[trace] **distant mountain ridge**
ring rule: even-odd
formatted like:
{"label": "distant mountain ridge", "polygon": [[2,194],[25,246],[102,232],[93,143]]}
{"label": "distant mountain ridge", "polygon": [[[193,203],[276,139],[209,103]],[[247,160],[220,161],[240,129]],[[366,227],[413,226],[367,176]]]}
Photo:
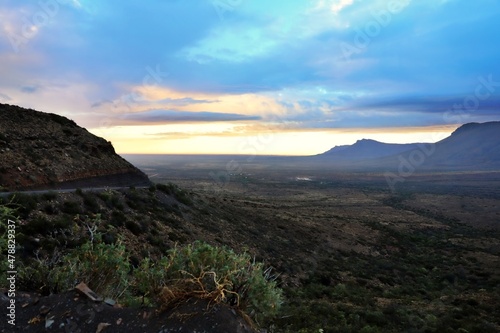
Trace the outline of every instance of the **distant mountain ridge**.
{"label": "distant mountain ridge", "polygon": [[41,112],[12,105],[0,104],[0,189],[6,190],[84,187],[113,186],[124,186],[149,184],[149,180],[145,174],[121,157],[117,155],[111,143],[90,133],[71,120],[55,114]]}
{"label": "distant mountain ridge", "polygon": [[327,161],[333,166],[344,167],[348,166],[358,169],[368,168],[373,169],[395,170],[403,164],[419,170],[500,170],[500,121],[480,123],[468,123],[459,127],[448,137],[435,143],[390,144],[366,139],[360,140],[352,145],[335,147],[326,152],[315,157],[323,162]]}

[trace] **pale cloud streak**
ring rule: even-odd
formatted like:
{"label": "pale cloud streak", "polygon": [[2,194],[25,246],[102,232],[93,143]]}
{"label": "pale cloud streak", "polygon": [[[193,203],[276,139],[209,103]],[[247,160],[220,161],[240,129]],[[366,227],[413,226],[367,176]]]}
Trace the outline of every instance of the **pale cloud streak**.
{"label": "pale cloud streak", "polygon": [[349,6],[353,4],[354,0],[334,0],[330,6],[330,7],[334,14],[339,14],[344,8]]}
{"label": "pale cloud streak", "polygon": [[118,121],[122,121],[125,122],[119,125],[134,124],[134,125],[141,124],[147,124],[178,123],[220,122],[231,121],[259,120],[261,118],[257,116],[248,116],[231,113],[227,113],[203,111],[193,112],[174,110],[147,110],[149,111],[138,112],[122,115],[117,118]]}

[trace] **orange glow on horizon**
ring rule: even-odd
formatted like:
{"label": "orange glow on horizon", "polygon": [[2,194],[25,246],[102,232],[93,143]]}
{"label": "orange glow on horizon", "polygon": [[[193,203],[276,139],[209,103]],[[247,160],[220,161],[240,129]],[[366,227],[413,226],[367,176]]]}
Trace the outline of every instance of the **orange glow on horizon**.
{"label": "orange glow on horizon", "polygon": [[335,146],[352,144],[361,139],[371,139],[388,143],[436,142],[449,136],[459,125],[422,127],[369,129],[343,129],[317,130],[276,127],[264,127],[257,124],[249,125],[221,123],[192,125],[186,124],[143,126],[127,126],[102,129],[91,129],[92,133],[103,137],[112,142],[118,154],[229,154],[258,155],[295,155],[299,156],[319,154],[328,150]]}

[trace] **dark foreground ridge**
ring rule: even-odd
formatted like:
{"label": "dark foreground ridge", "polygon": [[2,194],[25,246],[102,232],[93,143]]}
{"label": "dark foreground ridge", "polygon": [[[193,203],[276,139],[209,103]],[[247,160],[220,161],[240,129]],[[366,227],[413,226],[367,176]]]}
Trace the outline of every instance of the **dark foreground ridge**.
{"label": "dark foreground ridge", "polygon": [[71,120],[55,114],[41,112],[6,104],[0,104],[0,190],[49,189],[78,187],[82,184],[91,184],[95,187],[100,186],[137,186],[150,184],[146,175],[116,153],[111,143],[90,133]]}
{"label": "dark foreground ridge", "polygon": [[234,310],[227,306],[220,304],[209,304],[207,300],[191,299],[169,310],[161,311],[149,308],[140,309],[122,308],[109,300],[95,302],[75,291],[68,292],[44,297],[34,293],[19,293],[17,299],[17,310],[14,325],[9,324],[5,313],[10,300],[2,293],[0,302],[4,320],[0,321],[0,332],[65,332],[97,332],[114,333],[141,332],[168,333],[172,332],[187,333],[218,333],[223,332],[246,333],[255,332]]}

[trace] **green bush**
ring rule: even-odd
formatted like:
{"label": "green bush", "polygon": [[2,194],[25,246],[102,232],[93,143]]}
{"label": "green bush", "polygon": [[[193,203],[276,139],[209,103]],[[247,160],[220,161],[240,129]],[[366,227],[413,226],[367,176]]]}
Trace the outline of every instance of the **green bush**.
{"label": "green bush", "polygon": [[118,227],[123,226],[126,220],[127,220],[126,216],[123,212],[119,211],[113,211],[110,218],[109,224],[114,225],[112,226]]}
{"label": "green bush", "polygon": [[172,195],[180,202],[185,205],[189,206],[193,205],[193,201],[188,192],[180,188],[176,185],[171,183],[167,184],[156,184],[156,189],[161,191],[168,195]]}
{"label": "green bush", "polygon": [[14,193],[9,196],[9,202],[8,207],[16,210],[22,218],[27,218],[32,211],[37,207],[38,199],[39,199],[36,195],[32,195],[21,193]]}
{"label": "green bush", "polygon": [[93,213],[97,213],[100,211],[100,207],[98,203],[94,194],[90,193],[85,193],[83,197],[83,202],[88,211],[92,212]]}
{"label": "green bush", "polygon": [[41,195],[43,199],[47,201],[54,200],[57,198],[58,194],[56,192],[50,191],[45,193],[44,193]]}
{"label": "green bush", "polygon": [[53,215],[57,214],[58,210],[55,206],[54,204],[50,203],[46,203],[45,205],[44,203],[43,210],[44,212],[49,215]]}
{"label": "green bush", "polygon": [[165,307],[169,307],[182,300],[193,297],[206,299],[213,303],[224,303],[232,306],[251,316],[254,320],[258,322],[272,318],[277,312],[282,302],[282,292],[270,278],[269,274],[270,270],[264,271],[263,264],[255,262],[248,253],[238,254],[225,247],[214,247],[208,244],[199,241],[181,248],[175,248],[169,251],[167,256],[155,263],[146,258],[134,273],[134,282],[138,291],[151,298],[157,303]]}
{"label": "green bush", "polygon": [[130,271],[130,266],[128,262],[128,255],[123,244],[118,241],[114,244],[106,244],[101,241],[101,236],[97,235],[96,243],[88,242],[64,255],[56,250],[49,256],[37,259],[19,266],[18,273],[19,285],[30,290],[39,290],[46,294],[60,292],[74,288],[80,282],[86,283],[93,291],[102,296],[120,299],[127,290],[129,282],[128,276]]}
{"label": "green bush", "polygon": [[33,235],[42,234],[40,235],[45,235],[50,232],[49,228],[50,222],[45,216],[41,215],[33,217],[26,224],[21,227],[21,230],[26,234]]}
{"label": "green bush", "polygon": [[65,201],[63,204],[63,205],[61,210],[65,213],[72,215],[80,214],[81,212],[80,204],[78,202],[74,201]]}
{"label": "green bush", "polygon": [[102,191],[97,193],[97,197],[101,199],[103,201],[107,203],[111,198],[112,194],[111,191]]}
{"label": "green bush", "polygon": [[101,241],[101,236],[97,234],[97,240],[95,243],[89,242],[74,250],[62,258],[59,272],[53,278],[53,283],[57,285],[62,289],[68,289],[73,287],[80,282],[85,282],[92,290],[101,295],[117,299],[121,297],[123,293],[128,287],[128,275],[130,270],[129,255],[126,251],[125,246],[119,241],[113,244],[106,244]]}
{"label": "green bush", "polygon": [[119,210],[124,210],[124,206],[122,202],[118,193],[116,193],[111,196],[110,202],[112,206],[110,207],[113,207]]}
{"label": "green bush", "polygon": [[170,185],[162,184],[156,184],[156,189],[161,191],[162,192],[169,195],[172,194],[172,187]]}
{"label": "green bush", "polygon": [[116,208],[119,210],[123,210],[124,208],[122,201],[120,197],[119,193],[111,190],[101,192],[97,193],[97,197],[99,198],[107,204],[105,205],[109,208]]}
{"label": "green bush", "polygon": [[141,225],[138,223],[134,221],[130,220],[126,220],[125,223],[125,227],[129,230],[135,235],[137,236],[144,232],[144,231]]}

